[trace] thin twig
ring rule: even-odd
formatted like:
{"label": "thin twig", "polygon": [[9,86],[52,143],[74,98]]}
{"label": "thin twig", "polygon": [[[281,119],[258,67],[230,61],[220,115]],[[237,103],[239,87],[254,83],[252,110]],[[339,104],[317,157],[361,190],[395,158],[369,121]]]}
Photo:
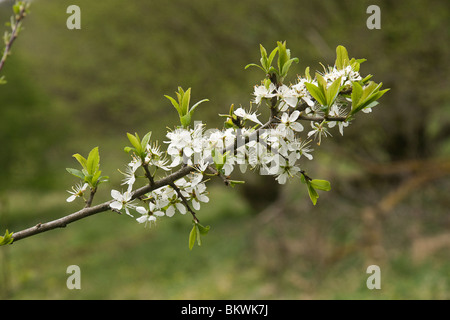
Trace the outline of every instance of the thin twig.
{"label": "thin twig", "polygon": [[210,166],[209,164],[208,169],[212,174],[221,178],[226,186],[229,186],[230,184],[229,178],[225,176],[218,171],[211,165]]}
{"label": "thin twig", "polygon": [[18,35],[20,28],[22,20],[25,18],[26,14],[27,7],[25,4],[20,11],[18,15],[14,15],[15,23],[14,27],[10,36],[10,38],[4,50],[3,55],[0,61],[0,71],[1,71],[11,50],[13,44]]}
{"label": "thin twig", "polygon": [[196,216],[195,212],[191,209],[189,204],[187,200],[181,192],[181,190],[176,186],[174,182],[173,182],[169,184],[177,193],[179,197],[180,197],[187,208],[187,209],[191,214],[192,215],[195,222],[198,223],[199,223],[199,221]]}

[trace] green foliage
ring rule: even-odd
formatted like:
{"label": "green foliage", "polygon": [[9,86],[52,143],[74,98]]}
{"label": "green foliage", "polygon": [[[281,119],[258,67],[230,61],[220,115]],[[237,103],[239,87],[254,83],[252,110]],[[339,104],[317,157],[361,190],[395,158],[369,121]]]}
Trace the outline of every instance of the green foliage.
{"label": "green foliage", "polygon": [[0,236],[0,246],[11,244],[13,241],[13,237],[12,239],[13,232],[9,233],[8,230],[6,230],[4,236]]}
{"label": "green foliage", "polygon": [[261,60],[260,58],[261,65],[254,64],[254,63],[249,64],[244,68],[246,69],[252,66],[260,68],[265,74],[269,74],[277,71],[276,70],[272,65],[272,62],[275,56],[278,51],[278,47],[272,50],[268,58],[266,49],[260,44],[260,46]]}
{"label": "green foliage", "polygon": [[143,137],[142,142],[140,139],[138,134],[133,135],[127,132],[127,136],[129,140],[133,147],[125,147],[124,150],[126,153],[133,152],[144,162],[147,153],[146,150],[152,134],[151,130]]}
{"label": "green foliage", "polygon": [[354,59],[356,58],[349,59],[348,53],[347,49],[344,46],[340,45],[336,48],[336,56],[335,67],[339,70],[345,69],[347,66],[351,66],[352,70],[357,71],[359,71],[361,63],[367,61],[366,59]]}
{"label": "green foliage", "polygon": [[341,77],[337,79],[327,88],[327,83],[325,79],[318,73],[316,73],[316,77],[318,84],[317,86],[311,83],[306,82],[305,85],[312,97],[322,106],[321,109],[327,116],[328,114],[332,105],[333,105],[340,90]]}
{"label": "green foliage", "polygon": [[223,167],[226,162],[227,156],[229,153],[229,151],[223,154],[222,155],[220,151],[216,151],[216,149],[212,149],[211,151],[211,155],[213,159],[215,166],[218,172],[222,173],[222,171]]}
{"label": "green foliage", "polygon": [[209,231],[210,230],[210,226],[206,226],[206,227],[202,225],[197,221],[193,221],[193,226],[189,235],[189,249],[192,250],[194,246],[196,241],[197,241],[198,246],[201,246],[202,243],[201,238],[202,235],[206,235]]}
{"label": "green foliage", "polygon": [[364,88],[357,82],[353,82],[353,90],[351,95],[352,101],[352,106],[350,115],[354,115],[356,113],[365,108],[370,108],[375,106],[379,103],[375,100],[377,100],[387,92],[391,89],[385,89],[381,91],[379,90],[383,83],[377,84],[371,80]]}
{"label": "green foliage", "polygon": [[314,206],[315,205],[316,205],[319,195],[316,190],[328,191],[332,190],[331,189],[331,187],[330,182],[329,182],[325,180],[311,179],[307,177],[303,172],[301,176],[301,181],[307,185],[308,194]]}
{"label": "green foliage", "polygon": [[[260,44],[261,60],[260,58],[261,66],[253,63],[246,65],[245,69],[252,67],[257,67],[263,71],[269,79],[273,79],[274,74],[278,76],[278,81],[283,83],[283,79],[286,77],[293,62],[299,63],[299,58],[291,58],[290,54],[290,50],[286,48],[286,41],[282,42],[278,41],[277,44],[277,48],[273,49],[268,58],[266,49]],[[274,57],[278,52],[278,56],[277,65],[278,69],[274,68],[272,64]]]}
{"label": "green foliage", "polygon": [[178,87],[178,91],[176,94],[178,101],[171,97],[167,95],[164,96],[170,101],[177,111],[179,115],[181,126],[186,129],[190,124],[193,114],[198,105],[204,102],[209,101],[208,99],[204,99],[198,102],[191,107],[189,107],[191,95],[191,88],[185,91],[180,87]]}
{"label": "green foliage", "polygon": [[79,169],[69,168],[65,168],[69,173],[81,179],[88,184],[91,190],[95,190],[101,183],[108,181],[109,177],[105,176],[101,176],[100,163],[100,158],[99,154],[98,147],[94,147],[90,152],[87,159],[79,154],[74,154],[73,157],[78,161],[82,168],[81,172]]}

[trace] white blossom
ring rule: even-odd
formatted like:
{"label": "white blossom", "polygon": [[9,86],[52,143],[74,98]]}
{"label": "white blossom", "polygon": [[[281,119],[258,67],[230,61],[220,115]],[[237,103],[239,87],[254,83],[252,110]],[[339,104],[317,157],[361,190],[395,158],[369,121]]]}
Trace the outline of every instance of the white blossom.
{"label": "white blossom", "polygon": [[292,89],[285,85],[281,85],[277,90],[277,96],[281,101],[280,105],[279,106],[279,110],[283,112],[287,110],[289,106],[290,107],[295,108],[298,102],[298,96],[297,92],[293,89]]}
{"label": "white blossom", "polygon": [[254,102],[259,105],[261,103],[262,99],[269,99],[277,95],[272,92],[276,91],[276,86],[272,83],[271,82],[269,86],[267,89],[264,85],[256,86],[254,88],[254,94],[255,98]]}
{"label": "white blossom", "polygon": [[307,135],[308,139],[309,138],[312,136],[314,136],[314,138],[318,140],[318,143],[316,144],[320,145],[322,136],[326,137],[329,135],[331,136],[327,129],[324,125],[324,122],[320,123],[320,124],[316,122],[312,121],[311,122],[311,128],[312,126],[313,130],[309,131]]}
{"label": "white blossom", "polygon": [[262,124],[258,119],[256,113],[248,113],[242,108],[238,108],[238,109],[234,111],[234,114],[239,117],[245,120],[249,120],[255,123],[262,125]]}
{"label": "white blossom", "polygon": [[279,183],[280,184],[285,184],[288,179],[294,176],[300,172],[300,168],[295,166],[296,161],[297,159],[295,153],[291,153],[287,159],[283,157],[280,156],[280,161],[277,178],[275,178]]}
{"label": "white blossom", "polygon": [[111,208],[117,210],[125,209],[126,214],[132,217],[134,217],[130,214],[129,209],[131,209],[136,210],[136,206],[133,204],[134,200],[132,202],[131,197],[131,193],[128,191],[124,192],[123,194],[116,190],[111,190],[111,195],[114,200],[110,205]]}
{"label": "white blossom", "polygon": [[75,200],[78,197],[83,197],[84,192],[87,190],[88,186],[88,184],[86,183],[82,185],[83,184],[79,183],[72,187],[72,190],[74,191],[66,191],[71,194],[66,200],[67,202],[71,202]]}

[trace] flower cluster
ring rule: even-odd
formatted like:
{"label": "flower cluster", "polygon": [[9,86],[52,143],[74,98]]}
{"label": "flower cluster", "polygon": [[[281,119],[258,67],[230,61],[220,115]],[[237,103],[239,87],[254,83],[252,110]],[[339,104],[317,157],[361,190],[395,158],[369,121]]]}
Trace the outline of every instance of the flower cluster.
{"label": "flower cluster", "polygon": [[[311,144],[313,138],[320,144],[323,137],[331,136],[329,130],[337,125],[342,135],[343,129],[349,125],[349,121],[332,121],[333,118],[345,117],[348,113],[348,99],[336,99],[328,111],[328,118],[325,118],[325,112],[306,87],[306,83],[317,85],[318,81],[309,77],[299,77],[296,83],[290,86],[285,85],[265,84],[254,87],[254,102],[258,108],[253,112],[248,111],[241,107],[232,111],[231,116],[240,124],[230,128],[205,130],[205,125],[197,121],[193,127],[179,127],[167,133],[165,142],[167,149],[165,154],[160,151],[160,147],[156,144],[151,148],[149,143],[146,148],[145,162],[139,156],[133,156],[124,173],[123,184],[128,185],[127,192],[110,206],[115,209],[123,208],[129,213],[128,209],[133,208],[142,215],[136,220],[141,223],[154,222],[157,217],[165,216],[172,217],[177,211],[182,214],[186,213],[190,205],[197,211],[201,202],[208,202],[206,183],[203,179],[208,166],[213,165],[223,175],[230,176],[237,166],[242,173],[249,169],[259,169],[260,174],[273,175],[278,184],[284,184],[290,179],[304,172],[299,165],[301,158],[313,159]],[[194,172],[183,178],[176,180],[173,185],[167,185],[152,191],[140,198],[146,204],[145,208],[136,206],[127,202],[127,194],[131,191],[136,180],[136,170],[144,165],[167,171],[178,167],[187,166],[198,168]],[[362,78],[359,73],[348,67],[342,70],[331,68],[322,75],[328,87],[339,78],[343,86]],[[258,118],[258,109],[264,103],[277,110],[277,116],[267,128],[259,129],[263,124]],[[306,130],[301,122],[310,117],[320,117],[320,121],[310,121],[310,129],[303,137],[299,135]]]}
{"label": "flower cluster", "polygon": [[[168,132],[164,144],[167,148],[163,151],[158,143],[150,142],[151,132],[147,133],[142,140],[136,135],[127,134],[133,147],[126,147],[125,151],[130,152],[131,158],[124,171],[122,185],[126,185],[126,192],[111,191],[112,200],[108,206],[115,211],[125,210],[126,214],[133,216],[131,209],[140,214],[136,221],[146,224],[156,222],[158,217],[173,217],[177,211],[183,215],[189,212],[193,215],[194,226],[190,236],[190,248],[196,236],[200,244],[200,235],[209,229],[200,225],[193,210],[200,210],[201,204],[209,201],[207,186],[210,176],[221,176],[228,186],[233,181],[230,176],[237,167],[242,172],[249,170],[258,170],[261,175],[271,175],[280,185],[299,175],[306,185],[313,204],[317,201],[318,195],[315,189],[329,191],[329,181],[308,178],[300,164],[304,159],[313,160],[311,143],[314,139],[320,145],[323,138],[331,136],[330,130],[337,127],[341,135],[358,111],[370,112],[380,98],[388,89],[380,91],[381,85],[368,80],[371,76],[364,78],[359,73],[360,64],[364,59],[349,59],[347,52],[341,45],[337,49],[337,58],[334,66],[325,68],[323,73],[316,72],[315,77],[311,77],[307,68],[304,76],[299,76],[294,84],[286,85],[283,81],[292,63],[298,62],[298,58],[292,58],[284,43],[279,43],[269,56],[261,45],[261,66],[250,64],[263,70],[266,76],[260,85],[253,86],[253,97],[250,110],[232,105],[226,119],[223,129],[205,129],[204,123],[196,122],[191,126],[191,118],[196,107],[207,99],[201,101],[190,107],[190,89],[184,90],[180,87],[177,93],[178,101],[166,95],[179,114],[181,125]],[[91,188],[91,199],[100,177],[98,152],[93,152],[87,160],[80,156],[76,158],[84,168],[83,172],[73,169],[68,170],[73,175],[84,178]],[[76,186],[67,201],[82,197],[88,186],[81,184]],[[260,109],[265,107],[270,111],[270,118],[264,125],[260,118]],[[170,174],[164,183],[155,184],[157,173]],[[271,64],[277,52],[279,56],[277,71]],[[145,181],[146,188],[135,188],[137,181]],[[304,125],[304,121],[309,121],[309,125]]]}

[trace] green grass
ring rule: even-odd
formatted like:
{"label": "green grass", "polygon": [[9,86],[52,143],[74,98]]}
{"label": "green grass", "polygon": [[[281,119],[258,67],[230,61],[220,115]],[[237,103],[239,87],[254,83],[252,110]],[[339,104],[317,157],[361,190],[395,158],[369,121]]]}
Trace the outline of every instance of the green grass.
{"label": "green grass", "polygon": [[[202,223],[211,225],[211,232],[203,238],[203,245],[189,250],[188,245],[191,217],[178,214],[172,218],[161,219],[156,226],[144,228],[128,216],[107,212],[76,222],[63,229],[47,232],[0,249],[1,293],[3,299],[450,299],[450,262],[444,250],[421,262],[413,262],[408,250],[404,250],[397,245],[386,247],[387,257],[380,262],[382,290],[369,290],[366,286],[368,264],[364,252],[356,251],[333,262],[324,262],[329,250],[356,241],[358,234],[358,223],[347,219],[356,212],[345,214],[337,212],[324,223],[326,206],[314,211],[307,210],[291,213],[279,218],[281,222],[273,220],[262,224],[238,193],[238,189],[224,191],[223,186],[211,186],[211,203],[204,205],[198,216]],[[64,200],[64,192],[43,198],[27,194],[41,208],[56,207],[49,216],[59,216],[65,209],[56,205]],[[66,268],[73,263],[81,268],[81,290],[68,290]],[[26,216],[23,209],[16,205],[8,216],[17,224],[18,216],[10,217],[20,211],[25,221],[35,221],[35,217]],[[61,197],[62,201],[54,200]]]}

